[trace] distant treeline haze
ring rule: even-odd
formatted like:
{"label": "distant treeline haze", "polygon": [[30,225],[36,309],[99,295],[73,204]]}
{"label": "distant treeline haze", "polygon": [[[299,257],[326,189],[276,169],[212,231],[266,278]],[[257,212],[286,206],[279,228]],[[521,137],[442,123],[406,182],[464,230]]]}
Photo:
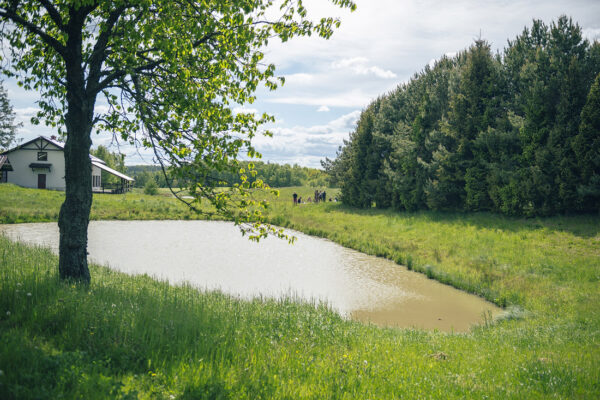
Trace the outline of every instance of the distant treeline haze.
{"label": "distant treeline haze", "polygon": [[488,210],[510,215],[547,215],[566,212],[598,212],[600,204],[600,43],[584,41],[580,26],[563,16],[549,26],[538,20],[509,43],[501,54],[492,54],[489,43],[478,39],[471,47],[452,58],[444,57],[412,78],[409,82],[372,102],[362,113],[356,127],[333,160],[327,159],[322,163],[332,182],[340,186],[342,200],[349,205],[365,208],[375,206],[379,208],[483,211]]}
{"label": "distant treeline haze", "polygon": [[[261,179],[271,187],[280,187],[301,186],[324,187],[327,185],[327,176],[323,171],[313,168],[303,167],[296,165],[291,166],[260,162],[253,162],[254,168],[257,172],[255,178],[248,174],[248,181],[251,183],[257,179]],[[145,187],[149,180],[153,179],[159,187],[168,187],[167,182],[163,173],[159,166],[144,165],[126,166],[128,174],[135,178],[135,187]],[[210,184],[217,182],[217,186],[225,186],[241,183],[239,173],[228,171],[214,172],[208,179],[210,179]],[[239,167],[248,170],[249,162],[241,161]],[[182,186],[176,181],[172,183],[174,187]]]}

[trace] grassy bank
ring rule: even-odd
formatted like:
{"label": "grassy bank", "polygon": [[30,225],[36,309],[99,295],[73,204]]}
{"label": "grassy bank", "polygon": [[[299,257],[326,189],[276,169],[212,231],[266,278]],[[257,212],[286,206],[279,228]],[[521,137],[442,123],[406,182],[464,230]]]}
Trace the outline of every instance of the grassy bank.
{"label": "grassy bank", "polygon": [[516,305],[535,311],[558,312],[567,305],[577,309],[578,314],[600,316],[600,216],[562,216],[530,219],[505,217],[487,213],[474,214],[430,212],[402,213],[390,211],[349,209],[337,203],[298,206],[294,207],[288,199],[296,188],[282,189],[280,198],[272,205],[271,220],[279,225],[299,230],[309,234],[328,238],[345,246],[370,254],[389,258],[438,280],[480,295],[504,307]]}
{"label": "grassy bank", "polygon": [[[274,201],[269,216],[274,223],[330,239],[363,252],[388,257],[439,280],[483,296],[511,309],[504,320],[463,335],[381,329],[344,321],[322,308],[290,302],[243,302],[215,293],[199,293],[189,288],[176,288],[141,277],[130,277],[93,267],[93,285],[88,289],[71,288],[56,281],[56,258],[43,250],[27,248],[1,240],[2,285],[0,309],[0,370],[0,396],[34,397],[38,387],[70,398],[82,393],[105,398],[110,391],[123,396],[136,392],[140,397],[237,398],[485,398],[598,398],[600,389],[600,216],[579,216],[536,219],[516,219],[487,214],[434,213],[403,213],[351,210],[338,203],[291,205],[292,191],[306,197],[314,188],[288,188]],[[196,218],[169,197],[129,194],[125,196],[95,195],[92,219],[151,219]],[[0,184],[0,222],[56,220],[63,193],[23,189]],[[13,369],[11,359],[22,360]]]}
{"label": "grassy bank", "polygon": [[[90,218],[94,220],[133,220],[138,219],[142,220],[159,219],[197,219],[201,217],[192,212],[182,203],[163,190],[156,196],[144,195],[140,189],[123,195],[101,194],[94,194],[93,203]],[[52,222],[57,221],[60,207],[64,200],[64,192],[23,188],[10,184],[1,184],[0,189],[0,223]]]}
{"label": "grassy bank", "polygon": [[143,276],[134,277],[92,266],[93,284],[88,288],[70,286],[56,280],[57,258],[47,250],[27,247],[0,237],[0,388],[0,398],[130,398],[285,399],[308,398],[320,399],[463,398],[594,398],[600,393],[598,363],[598,323],[543,314],[527,320],[507,320],[491,326],[475,328],[469,335],[454,335],[432,332],[388,330],[343,320],[323,307],[291,301],[240,301],[218,293],[202,293],[188,287],[173,287]]}

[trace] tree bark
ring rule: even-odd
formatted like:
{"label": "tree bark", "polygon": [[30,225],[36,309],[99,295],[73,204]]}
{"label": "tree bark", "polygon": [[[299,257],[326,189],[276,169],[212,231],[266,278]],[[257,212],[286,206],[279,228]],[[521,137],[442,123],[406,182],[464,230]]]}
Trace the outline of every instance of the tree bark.
{"label": "tree bark", "polygon": [[91,118],[87,118],[85,105],[78,106],[69,104],[69,111],[66,117],[67,139],[64,151],[65,165],[66,197],[59,214],[60,243],[59,248],[59,274],[61,279],[81,281],[86,283],[90,281],[90,275],[87,262],[87,232],[92,201],[91,162],[89,155],[91,144]]}
{"label": "tree bark", "polygon": [[83,64],[81,27],[86,14],[74,9],[71,14],[65,62],[67,78],[66,87],[67,112],[65,118],[67,138],[64,150],[65,166],[66,196],[60,211],[58,224],[60,233],[59,252],[59,275],[61,279],[89,283],[90,275],[87,260],[87,232],[92,201],[92,187],[91,176],[92,168],[89,153],[92,142],[91,137],[95,99],[95,95],[87,95]]}

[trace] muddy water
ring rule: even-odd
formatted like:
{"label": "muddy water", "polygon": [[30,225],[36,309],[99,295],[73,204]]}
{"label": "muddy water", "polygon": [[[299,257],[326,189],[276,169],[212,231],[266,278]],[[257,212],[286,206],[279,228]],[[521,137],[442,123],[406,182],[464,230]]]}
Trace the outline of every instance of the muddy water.
{"label": "muddy water", "polygon": [[[293,246],[272,237],[257,244],[241,236],[236,227],[229,223],[200,221],[102,221],[89,223],[89,260],[131,274],[145,273],[177,283],[188,281],[199,287],[224,291],[245,298],[256,296],[279,297],[289,295],[311,300],[324,301],[344,315],[358,320],[387,326],[414,327],[459,332],[468,330],[471,325],[482,321],[484,312],[491,311],[494,316],[502,310],[480,298],[439,283],[387,260],[363,254],[328,241],[296,233],[298,240]],[[55,223],[0,225],[0,229],[13,239],[49,246],[56,252],[58,248],[58,229]]]}

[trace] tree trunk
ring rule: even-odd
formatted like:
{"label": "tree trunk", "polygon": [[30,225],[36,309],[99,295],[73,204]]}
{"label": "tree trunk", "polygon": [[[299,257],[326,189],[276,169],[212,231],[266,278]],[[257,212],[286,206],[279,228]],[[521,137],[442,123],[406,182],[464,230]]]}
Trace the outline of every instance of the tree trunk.
{"label": "tree trunk", "polygon": [[71,10],[70,29],[67,46],[69,51],[65,59],[67,77],[66,82],[66,89],[67,111],[65,118],[67,137],[64,153],[65,165],[66,196],[59,215],[59,229],[60,233],[59,252],[59,275],[61,279],[78,281],[84,283],[90,283],[90,275],[87,260],[87,233],[92,200],[92,187],[91,176],[92,168],[89,153],[92,141],[90,136],[93,123],[95,96],[88,96],[83,66],[81,28],[85,14],[76,9]]}
{"label": "tree trunk", "polygon": [[66,197],[59,214],[60,243],[59,248],[59,274],[61,279],[78,281],[89,284],[90,276],[87,260],[87,232],[92,201],[91,162],[89,155],[91,144],[91,118],[87,117],[85,107],[75,105],[74,107],[69,106],[69,111],[66,116],[67,138],[64,152],[65,164]]}

